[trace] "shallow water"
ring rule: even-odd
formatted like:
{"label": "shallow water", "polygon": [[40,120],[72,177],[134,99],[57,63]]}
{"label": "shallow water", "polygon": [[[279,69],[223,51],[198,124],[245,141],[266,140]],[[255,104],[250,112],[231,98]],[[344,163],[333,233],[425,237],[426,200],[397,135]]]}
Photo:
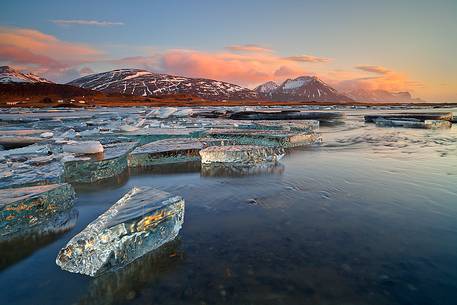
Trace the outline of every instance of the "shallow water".
{"label": "shallow water", "polygon": [[[109,182],[76,188],[78,198],[75,204],[79,214],[76,226],[66,233],[42,239],[19,241],[2,249],[0,269],[0,304],[436,304],[457,304],[457,127],[447,130],[424,130],[379,128],[364,123],[359,113],[353,113],[346,124],[322,128],[324,144],[320,147],[291,150],[277,167],[254,170],[246,173],[200,171],[199,164],[191,163],[178,166],[163,166],[147,171],[133,171]],[[160,250],[141,258],[119,271],[106,274],[96,279],[61,271],[54,261],[58,252],[69,240],[134,186],[153,186],[186,198],[186,212],[184,225],[177,239]]]}

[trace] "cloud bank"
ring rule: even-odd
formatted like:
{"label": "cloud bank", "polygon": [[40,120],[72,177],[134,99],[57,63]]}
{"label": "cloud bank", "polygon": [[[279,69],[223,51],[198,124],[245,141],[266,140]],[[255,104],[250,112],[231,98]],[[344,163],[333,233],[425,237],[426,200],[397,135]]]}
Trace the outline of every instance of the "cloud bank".
{"label": "cloud bank", "polygon": [[[66,82],[83,75],[93,73],[96,67],[103,66],[106,70],[118,68],[139,68],[161,73],[166,73],[191,77],[217,79],[249,87],[254,87],[260,83],[272,80],[280,82],[288,78],[293,78],[303,75],[316,75],[308,68],[322,67],[321,72],[317,75],[338,89],[345,91],[357,89],[402,91],[420,88],[422,84],[410,80],[406,74],[378,65],[357,65],[350,69],[342,70],[333,70],[326,68],[331,59],[313,55],[305,55],[283,56],[276,53],[271,49],[257,44],[244,44],[227,46],[221,51],[211,52],[183,49],[174,49],[155,51],[146,56],[133,56],[117,59],[108,58],[103,52],[87,44],[63,41],[54,36],[32,29],[5,27],[0,27],[0,64],[5,64],[36,73],[57,82]],[[103,22],[86,20],[64,20],[64,24],[85,24],[101,26]]]}
{"label": "cloud bank", "polygon": [[85,44],[61,41],[54,36],[43,33],[33,29],[29,29],[5,27],[0,27],[0,62],[40,74],[53,80],[65,80],[76,75],[77,66],[86,63],[94,62],[103,58],[103,52]]}

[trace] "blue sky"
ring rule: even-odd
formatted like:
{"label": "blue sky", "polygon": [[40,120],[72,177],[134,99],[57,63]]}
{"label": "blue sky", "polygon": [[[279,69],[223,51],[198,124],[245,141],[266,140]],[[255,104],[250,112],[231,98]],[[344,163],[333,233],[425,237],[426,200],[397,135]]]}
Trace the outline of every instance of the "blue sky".
{"label": "blue sky", "polygon": [[[251,63],[265,57],[244,53],[242,58],[232,58],[225,47],[235,45],[256,45],[270,49],[270,67],[253,64],[249,70],[258,69],[256,76],[243,78],[239,83],[250,86],[271,76],[280,81],[281,77],[291,77],[300,72],[318,75],[332,83],[355,84],[349,81],[366,78],[378,79],[379,88],[408,90],[430,99],[457,99],[457,61],[454,57],[457,46],[457,1],[360,1],[351,0],[347,1],[97,1],[10,1],[3,3],[0,13],[0,24],[6,32],[13,32],[18,29],[31,29],[53,37],[64,43],[83,44],[100,52],[98,58],[86,58],[76,62],[65,59],[59,54],[51,54],[65,64],[65,69],[77,71],[83,68],[97,72],[104,69],[116,68],[129,61],[115,62],[115,60],[130,57],[144,57],[141,63],[135,62],[135,66],[167,72],[205,73],[209,70],[198,66],[207,63],[216,65],[218,61],[242,61]],[[84,20],[123,23],[109,26],[73,24],[62,25],[51,20]],[[330,59],[320,63],[306,61],[286,63],[281,58],[306,55]],[[385,68],[391,74],[373,73],[356,67],[374,66]],[[187,50],[186,57],[181,54],[179,58],[173,57],[174,63],[167,62],[169,52]],[[198,54],[200,62],[179,69],[193,57],[188,54]],[[36,69],[59,79],[57,71],[47,71],[42,65]],[[15,62],[17,66],[33,69],[34,65]],[[237,75],[233,70],[227,80],[234,81]],[[9,63],[8,58],[5,54],[0,59],[3,63]],[[282,67],[291,73],[275,73]],[[371,80],[370,88],[378,86]],[[207,76],[220,76],[213,72]],[[227,69],[223,63],[220,69]]]}

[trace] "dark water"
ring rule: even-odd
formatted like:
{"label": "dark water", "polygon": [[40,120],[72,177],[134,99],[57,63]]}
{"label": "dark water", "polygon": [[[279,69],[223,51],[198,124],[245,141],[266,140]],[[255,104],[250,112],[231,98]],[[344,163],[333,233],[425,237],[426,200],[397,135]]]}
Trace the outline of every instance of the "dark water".
{"label": "dark water", "polygon": [[[457,304],[457,129],[432,131],[428,130],[384,129],[364,125],[357,116],[344,125],[323,128],[324,143],[323,147],[290,151],[280,166],[246,173],[201,171],[198,164],[157,168],[148,172],[133,172],[108,183],[77,188],[79,217],[75,228],[65,234],[49,237],[45,240],[28,240],[11,244],[1,250],[0,287],[0,304],[435,304],[440,305]],[[186,201],[185,222],[177,240],[114,273],[107,274],[95,279],[62,271],[53,262],[59,250],[72,237],[134,186],[153,186],[183,196]]]}

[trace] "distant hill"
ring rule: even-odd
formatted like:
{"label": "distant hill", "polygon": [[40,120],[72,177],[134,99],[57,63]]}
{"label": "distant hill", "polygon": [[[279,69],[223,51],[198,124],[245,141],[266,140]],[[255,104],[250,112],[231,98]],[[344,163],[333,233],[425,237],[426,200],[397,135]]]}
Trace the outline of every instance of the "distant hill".
{"label": "distant hill", "polygon": [[43,78],[31,73],[23,73],[16,70],[8,66],[1,66],[0,69],[0,84],[15,83],[52,83],[52,82],[44,78]]}
{"label": "distant hill", "polygon": [[178,94],[186,94],[208,100],[253,100],[257,99],[257,95],[255,91],[233,84],[221,81],[199,78],[191,78],[164,74],[160,74],[138,69],[121,69],[100,73],[94,74],[79,78],[68,83],[70,85],[76,86],[108,93],[129,94],[138,96],[153,97],[168,96]]}
{"label": "distant hill", "polygon": [[393,92],[385,90],[372,90],[360,89],[356,89],[346,92],[347,95],[356,101],[371,102],[404,102],[408,103],[417,102],[424,102],[422,99],[413,98],[409,92]]}
{"label": "distant hill", "polygon": [[322,101],[349,102],[354,101],[349,97],[340,93],[335,89],[328,85],[318,78],[314,76],[301,76],[294,79],[288,79],[280,85],[273,82],[268,82],[259,86],[255,89],[260,96],[266,99],[277,101],[314,101],[318,102]]}
{"label": "distant hill", "polygon": [[107,105],[111,103],[118,105],[134,103],[142,103],[147,105],[151,103],[162,104],[169,103],[190,105],[194,103],[207,104],[230,103],[238,105],[262,103],[266,104],[319,103],[323,104],[360,102],[367,103],[415,103],[424,101],[413,98],[409,92],[393,92],[382,90],[354,90],[342,93],[333,88],[315,76],[301,76],[294,79],[288,79],[280,84],[270,81],[258,86],[253,90],[225,82],[207,79],[182,77],[165,74],[160,74],[138,69],[123,69],[89,75],[75,80],[67,84],[56,84],[31,73],[23,73],[4,65],[0,70],[0,104],[13,103],[29,101],[33,104],[44,100],[56,102],[60,100],[67,102],[74,100],[86,100],[91,103]]}

